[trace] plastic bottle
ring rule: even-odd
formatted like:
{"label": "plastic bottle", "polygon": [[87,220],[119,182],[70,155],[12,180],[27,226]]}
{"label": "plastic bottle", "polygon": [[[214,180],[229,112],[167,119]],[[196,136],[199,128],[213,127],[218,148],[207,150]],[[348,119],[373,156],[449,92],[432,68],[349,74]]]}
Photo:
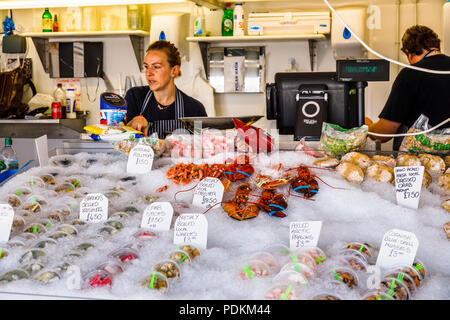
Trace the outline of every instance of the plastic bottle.
{"label": "plastic bottle", "polygon": [[143,14],[142,9],[140,6],[136,5],[128,5],[127,8],[127,20],[128,28],[132,30],[138,30],[143,29]]}
{"label": "plastic bottle", "polygon": [[205,19],[203,9],[200,4],[196,4],[196,17],[194,23],[194,36],[205,36]]}
{"label": "plastic bottle", "polygon": [[55,102],[60,102],[61,104],[61,106],[66,106],[66,91],[62,88],[62,84],[60,83],[57,84],[57,89],[55,90],[53,94]]}
{"label": "plastic bottle", "polygon": [[236,36],[243,36],[244,34],[244,13],[243,8],[241,3],[237,3],[234,8],[233,15],[233,35]]}
{"label": "plastic bottle", "polygon": [[54,17],[54,19],[52,27],[52,31],[54,32],[58,32],[59,30],[59,24],[57,16],[57,14],[55,14]]}
{"label": "plastic bottle", "polygon": [[42,16],[42,32],[52,32],[52,16],[50,12],[49,13],[49,8],[45,8],[45,10]]}
{"label": "plastic bottle", "polygon": [[76,112],[75,114],[76,108],[76,96],[73,88],[69,88],[68,90],[67,88],[66,101],[67,104],[66,109],[66,117],[69,118],[76,118]]}
{"label": "plastic bottle", "polygon": [[226,7],[224,10],[222,21],[222,36],[233,36],[233,11],[230,7],[231,3],[226,3]]}
{"label": "plastic bottle", "polygon": [[2,149],[0,153],[0,160],[3,161],[4,165],[6,166],[5,170],[17,170],[19,166],[17,156],[15,151],[12,146],[12,138],[10,137],[6,137],[5,140],[5,145]]}

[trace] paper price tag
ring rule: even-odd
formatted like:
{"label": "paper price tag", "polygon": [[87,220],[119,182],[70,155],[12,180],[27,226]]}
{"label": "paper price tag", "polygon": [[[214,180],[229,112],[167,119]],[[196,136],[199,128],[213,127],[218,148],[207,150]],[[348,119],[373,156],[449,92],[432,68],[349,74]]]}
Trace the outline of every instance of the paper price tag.
{"label": "paper price tag", "polygon": [[174,229],[174,245],[188,244],[192,244],[197,246],[202,249],[206,249],[207,244],[207,240],[208,224],[206,217],[202,214],[192,214],[182,214],[176,219]]}
{"label": "paper price tag", "polygon": [[197,186],[194,192],[193,205],[199,207],[206,209],[210,208],[212,206],[217,203],[222,201],[224,191],[224,187],[221,181],[216,178],[208,177],[200,181]]}
{"label": "paper price tag", "polygon": [[9,239],[12,225],[14,216],[14,211],[12,207],[8,204],[0,204],[0,242],[3,241],[8,241]]}
{"label": "paper price tag", "polygon": [[418,208],[419,201],[424,171],[424,166],[410,166],[408,167],[395,167],[394,169],[397,204],[403,206],[414,209]]}
{"label": "paper price tag", "polygon": [[153,161],[154,157],[154,153],[153,149],[149,146],[141,144],[138,144],[130,151],[127,164],[127,173],[132,174],[144,174],[149,173],[152,169]]}
{"label": "paper price tag", "polygon": [[80,203],[80,220],[91,223],[96,223],[106,221],[108,217],[108,198],[99,192],[94,194],[89,194],[82,199]]}
{"label": "paper price tag", "polygon": [[154,202],[146,208],[143,214],[141,222],[141,228],[149,229],[156,231],[165,231],[170,229],[170,227],[174,211],[172,205],[168,202]]}
{"label": "paper price tag", "polygon": [[419,244],[418,240],[414,233],[397,229],[392,229],[384,234],[377,260],[375,264],[381,268],[388,268],[403,264],[410,266],[413,264]]}
{"label": "paper price tag", "polygon": [[293,250],[304,247],[316,247],[319,239],[322,223],[322,221],[303,221],[299,222],[290,222],[290,249]]}

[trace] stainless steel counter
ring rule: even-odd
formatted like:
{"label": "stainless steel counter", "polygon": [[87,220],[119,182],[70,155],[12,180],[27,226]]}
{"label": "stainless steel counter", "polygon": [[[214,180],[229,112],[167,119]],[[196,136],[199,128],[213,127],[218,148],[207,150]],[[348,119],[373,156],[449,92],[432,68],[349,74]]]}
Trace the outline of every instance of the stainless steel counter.
{"label": "stainless steel counter", "polygon": [[41,119],[37,120],[17,119],[0,119],[0,137],[25,138],[36,138],[46,134],[48,139],[78,139],[81,132],[84,132],[83,127],[86,126],[86,119],[80,119]]}

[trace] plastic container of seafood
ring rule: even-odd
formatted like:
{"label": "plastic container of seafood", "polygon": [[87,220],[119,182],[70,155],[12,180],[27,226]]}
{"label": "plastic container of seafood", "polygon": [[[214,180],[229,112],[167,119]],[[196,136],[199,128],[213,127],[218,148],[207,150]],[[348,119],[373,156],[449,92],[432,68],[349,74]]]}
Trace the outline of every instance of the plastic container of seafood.
{"label": "plastic container of seafood", "polygon": [[110,215],[110,218],[119,219],[127,219],[131,216],[130,215],[122,211],[118,211]]}
{"label": "plastic container of seafood", "polygon": [[352,243],[348,243],[345,247],[345,249],[354,250],[361,253],[365,258],[367,262],[370,262],[372,259],[374,255],[374,250],[372,246],[370,244],[357,242],[350,242]]}
{"label": "plastic container of seafood", "polygon": [[139,231],[135,232],[133,235],[133,237],[139,240],[144,241],[148,241],[153,240],[157,238],[157,235],[151,231],[147,229],[139,229]]}
{"label": "plastic container of seafood", "polygon": [[71,215],[72,213],[72,209],[69,205],[65,204],[58,204],[60,205],[51,206],[53,207],[49,208],[49,212],[54,213],[60,214],[65,218]]}
{"label": "plastic container of seafood", "polygon": [[391,296],[394,300],[409,300],[411,296],[411,292],[409,290],[407,286],[404,282],[399,280],[396,278],[385,278],[380,282],[379,289],[381,293]]}
{"label": "plastic container of seafood", "polygon": [[113,227],[109,226],[104,226],[98,230],[98,234],[103,235],[111,235],[115,234],[119,232],[119,230]]}
{"label": "plastic container of seafood", "polygon": [[302,263],[298,262],[291,262],[286,264],[282,267],[280,272],[290,271],[294,271],[299,273],[303,275],[306,279],[310,279],[314,277],[315,273],[313,269],[312,269],[308,266]]}
{"label": "plastic container of seafood", "polygon": [[335,293],[331,292],[321,292],[321,293],[313,295],[311,298],[311,300],[343,300],[341,296]]}
{"label": "plastic container of seafood", "polygon": [[282,263],[287,262],[290,251],[289,247],[285,245],[282,243],[276,243],[267,246],[263,248],[263,251],[267,252],[273,255],[276,259]]}
{"label": "plastic container of seafood", "polygon": [[161,290],[165,292],[167,292],[169,288],[169,284],[168,279],[165,275],[159,272],[152,272],[152,274],[144,280],[141,282],[143,287],[144,287],[151,290]]}
{"label": "plastic container of seafood", "polygon": [[76,176],[71,176],[66,178],[65,178],[64,182],[67,183],[68,183],[74,186],[74,188],[79,188],[83,187],[83,185],[81,181],[80,177]]}
{"label": "plastic container of seafood", "polygon": [[421,286],[423,279],[424,281],[423,274],[419,273],[423,265],[419,264],[416,264],[417,268],[412,266],[404,265],[398,265],[393,267],[392,270],[393,270],[407,274],[413,281],[415,285],[417,288]]}
{"label": "plastic container of seafood", "polygon": [[348,267],[339,266],[335,266],[337,267],[330,269],[328,273],[331,280],[335,280],[343,283],[349,287],[350,288],[354,288],[358,287],[359,283],[360,283],[359,278],[356,272],[352,269]]}
{"label": "plastic container of seafood", "polygon": [[51,213],[47,214],[47,219],[54,223],[63,223],[65,219],[63,215],[59,213]]}
{"label": "plastic container of seafood", "polygon": [[69,233],[62,231],[57,231],[53,233],[48,236],[48,238],[55,239],[53,240],[58,240],[60,239],[69,237],[70,235]]}
{"label": "plastic container of seafood", "polygon": [[430,274],[429,270],[426,266],[422,261],[416,258],[413,263],[413,267],[419,272],[422,277],[422,281],[423,280],[426,278],[430,278]]}
{"label": "plastic container of seafood", "polygon": [[37,202],[25,202],[22,207],[21,209],[25,211],[27,211],[31,214],[37,214],[41,212],[42,210],[42,206]]}
{"label": "plastic container of seafood", "polygon": [[124,228],[124,226],[120,221],[114,220],[107,220],[104,224],[105,226],[109,226],[114,228],[118,230],[120,230]]}
{"label": "plastic container of seafood", "polygon": [[22,201],[18,195],[16,194],[8,194],[4,199],[3,197],[3,202],[7,202],[11,207],[16,208],[20,207],[22,205]]}
{"label": "plastic container of seafood", "polygon": [[24,247],[25,245],[25,239],[22,240],[20,237],[14,237],[14,238],[8,241],[7,243],[7,247],[10,248]]}
{"label": "plastic container of seafood", "polygon": [[298,291],[298,288],[291,284],[275,284],[265,292],[264,298],[268,300],[299,300],[300,298]]}
{"label": "plastic container of seafood", "polygon": [[56,185],[54,189],[53,190],[58,193],[66,193],[73,192],[75,191],[75,187],[72,184],[66,182]]}
{"label": "plastic container of seafood", "polygon": [[78,233],[78,231],[76,227],[72,225],[68,224],[63,224],[59,226],[58,225],[57,231],[61,231],[73,236],[76,236]]}
{"label": "plastic container of seafood", "polygon": [[408,274],[401,271],[394,269],[390,269],[392,270],[389,270],[383,274],[383,278],[394,278],[398,280],[403,282],[408,288],[409,291],[412,295],[417,289],[417,287],[412,277],[408,275]]}
{"label": "plastic container of seafood", "polygon": [[28,279],[29,277],[29,275],[25,270],[21,269],[16,269],[9,271],[4,274],[1,276],[0,277],[0,284],[3,284],[18,280],[24,279]]}
{"label": "plastic container of seafood", "polygon": [[267,252],[261,251],[259,252],[254,253],[248,258],[251,260],[259,260],[264,262],[270,268],[270,272],[271,274],[275,274],[279,272],[281,268],[280,264],[278,263],[276,258],[271,254]]}
{"label": "plastic container of seafood", "polygon": [[112,276],[122,273],[124,271],[123,268],[120,263],[117,262],[112,260],[109,260],[103,263],[102,263],[96,267],[97,270],[101,270],[105,271],[111,275]]}
{"label": "plastic container of seafood", "polygon": [[9,255],[9,253],[6,249],[0,248],[0,260],[4,258]]}
{"label": "plastic container of seafood", "polygon": [[40,223],[34,223],[25,227],[23,232],[27,233],[31,233],[36,234],[43,233],[47,232],[47,230],[45,226]]}
{"label": "plastic container of seafood", "polygon": [[313,258],[308,254],[301,250],[297,250],[295,251],[289,255],[290,261],[296,263],[301,263],[306,265],[312,269],[314,271],[316,271],[317,267],[317,265]]}
{"label": "plastic container of seafood", "polygon": [[49,164],[60,167],[68,167],[74,164],[76,161],[75,157],[71,155],[58,155],[51,157],[49,160]]}
{"label": "plastic container of seafood", "polygon": [[38,249],[30,249],[30,250],[24,253],[19,260],[19,263],[23,264],[31,261],[36,260],[42,261],[46,256],[46,252],[42,250]]}
{"label": "plastic container of seafood", "polygon": [[308,280],[300,273],[295,271],[283,271],[278,274],[273,278],[272,282],[276,283],[287,284],[294,284],[298,286],[308,284]]}
{"label": "plastic container of seafood", "polygon": [[11,234],[15,234],[19,233],[23,231],[25,226],[25,219],[21,216],[16,215],[13,219],[11,230]]}
{"label": "plastic container of seafood", "polygon": [[49,185],[55,185],[56,181],[54,176],[52,174],[46,173],[48,174],[43,174],[38,177],[46,184]]}
{"label": "plastic container of seafood", "polygon": [[271,275],[270,271],[270,267],[264,262],[259,260],[252,259],[254,260],[249,260],[243,263],[240,268],[239,271],[239,275],[242,280],[252,279],[258,277],[264,277],[269,276]]}
{"label": "plastic container of seafood", "polygon": [[371,290],[363,295],[362,300],[393,300],[392,296],[388,295],[385,293],[378,290]]}
{"label": "plastic container of seafood", "polygon": [[194,259],[197,257],[201,254],[199,249],[191,244],[181,244],[180,246],[179,244],[179,249],[187,253],[192,261]]}
{"label": "plastic container of seafood", "polygon": [[337,261],[342,264],[351,268],[357,272],[366,272],[368,267],[368,263],[367,263],[362,255],[360,257],[355,254],[356,255],[350,254],[344,254],[337,257]]}
{"label": "plastic container of seafood", "polygon": [[180,249],[176,249],[171,252],[169,256],[171,260],[173,260],[177,262],[178,264],[189,263],[192,261],[190,255],[185,251]]}
{"label": "plastic container of seafood", "polygon": [[167,259],[159,262],[154,265],[154,270],[157,272],[161,273],[167,277],[169,279],[174,278],[178,279],[181,278],[181,271],[180,267],[175,260]]}
{"label": "plastic container of seafood", "polygon": [[14,190],[14,192],[15,194],[22,198],[29,197],[27,196],[31,195],[32,191],[30,187],[23,185],[18,187]]}
{"label": "plastic container of seafood", "polygon": [[79,244],[72,248],[72,250],[80,252],[82,252],[86,251],[91,248],[95,247],[95,245],[91,243],[87,242],[86,242]]}
{"label": "plastic container of seafood", "polygon": [[34,248],[38,248],[43,249],[53,245],[55,245],[58,243],[53,239],[45,239],[40,241],[34,245]]}
{"label": "plastic container of seafood", "polygon": [[107,287],[111,287],[113,278],[110,273],[107,272],[103,270],[93,270],[85,275],[83,278],[83,283],[82,288],[85,289],[92,288]]}
{"label": "plastic container of seafood", "polygon": [[129,248],[120,248],[116,250],[115,250],[109,254],[109,257],[111,257],[115,259],[119,259],[122,263],[126,263],[130,262],[135,259],[139,259],[139,255],[137,251],[133,249]]}
{"label": "plastic container of seafood", "polygon": [[36,176],[29,176],[25,182],[25,185],[31,188],[36,188],[41,189],[45,188],[45,184],[43,180],[40,178]]}
{"label": "plastic container of seafood", "polygon": [[42,272],[33,279],[44,284],[48,284],[56,281],[61,279],[61,277],[59,273],[53,270],[48,270]]}
{"label": "plastic container of seafood", "polygon": [[326,256],[324,252],[318,247],[306,247],[299,249],[295,252],[300,253],[305,253],[311,256],[314,260],[316,264],[320,264],[324,262],[326,260]]}
{"label": "plastic container of seafood", "polygon": [[47,199],[50,199],[58,197],[58,193],[53,190],[44,190],[39,192],[39,195],[42,196]]}
{"label": "plastic container of seafood", "polygon": [[136,251],[140,251],[141,250],[143,246],[142,242],[138,241],[132,241],[134,242],[130,242],[124,245],[122,248],[128,248],[132,249]]}

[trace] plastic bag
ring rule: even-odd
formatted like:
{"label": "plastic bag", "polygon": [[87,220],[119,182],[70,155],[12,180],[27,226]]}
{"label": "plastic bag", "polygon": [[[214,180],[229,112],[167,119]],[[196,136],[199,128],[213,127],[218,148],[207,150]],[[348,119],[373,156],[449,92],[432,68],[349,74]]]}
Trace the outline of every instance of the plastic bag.
{"label": "plastic bag", "polygon": [[148,137],[144,137],[136,138],[132,135],[127,139],[119,141],[113,143],[114,149],[127,154],[138,144],[143,144],[152,147],[155,157],[160,157],[163,153],[165,149],[164,145],[164,141],[158,138],[158,134],[155,132]]}
{"label": "plastic bag", "polygon": [[[401,151],[411,153],[426,153],[442,155],[446,155],[450,154],[450,128],[443,129],[439,129],[423,134],[412,136],[405,136],[399,149]],[[428,124],[429,118],[422,114],[421,114],[414,124],[408,131],[408,133],[418,132],[427,130],[431,127]]]}
{"label": "plastic bag", "polygon": [[139,131],[127,126],[123,125],[116,126],[112,126],[101,124],[86,126],[83,129],[92,134],[89,136],[94,140],[98,141],[102,140],[107,141],[119,141],[130,138],[131,135],[134,138],[138,138],[142,137],[142,132]]}
{"label": "plastic bag", "polygon": [[358,150],[365,144],[367,137],[368,130],[368,126],[364,125],[360,127],[356,127],[349,129],[345,129],[337,125],[323,122],[321,135],[320,142],[320,148],[326,152],[330,156],[338,158],[342,157],[346,153],[353,151]]}

